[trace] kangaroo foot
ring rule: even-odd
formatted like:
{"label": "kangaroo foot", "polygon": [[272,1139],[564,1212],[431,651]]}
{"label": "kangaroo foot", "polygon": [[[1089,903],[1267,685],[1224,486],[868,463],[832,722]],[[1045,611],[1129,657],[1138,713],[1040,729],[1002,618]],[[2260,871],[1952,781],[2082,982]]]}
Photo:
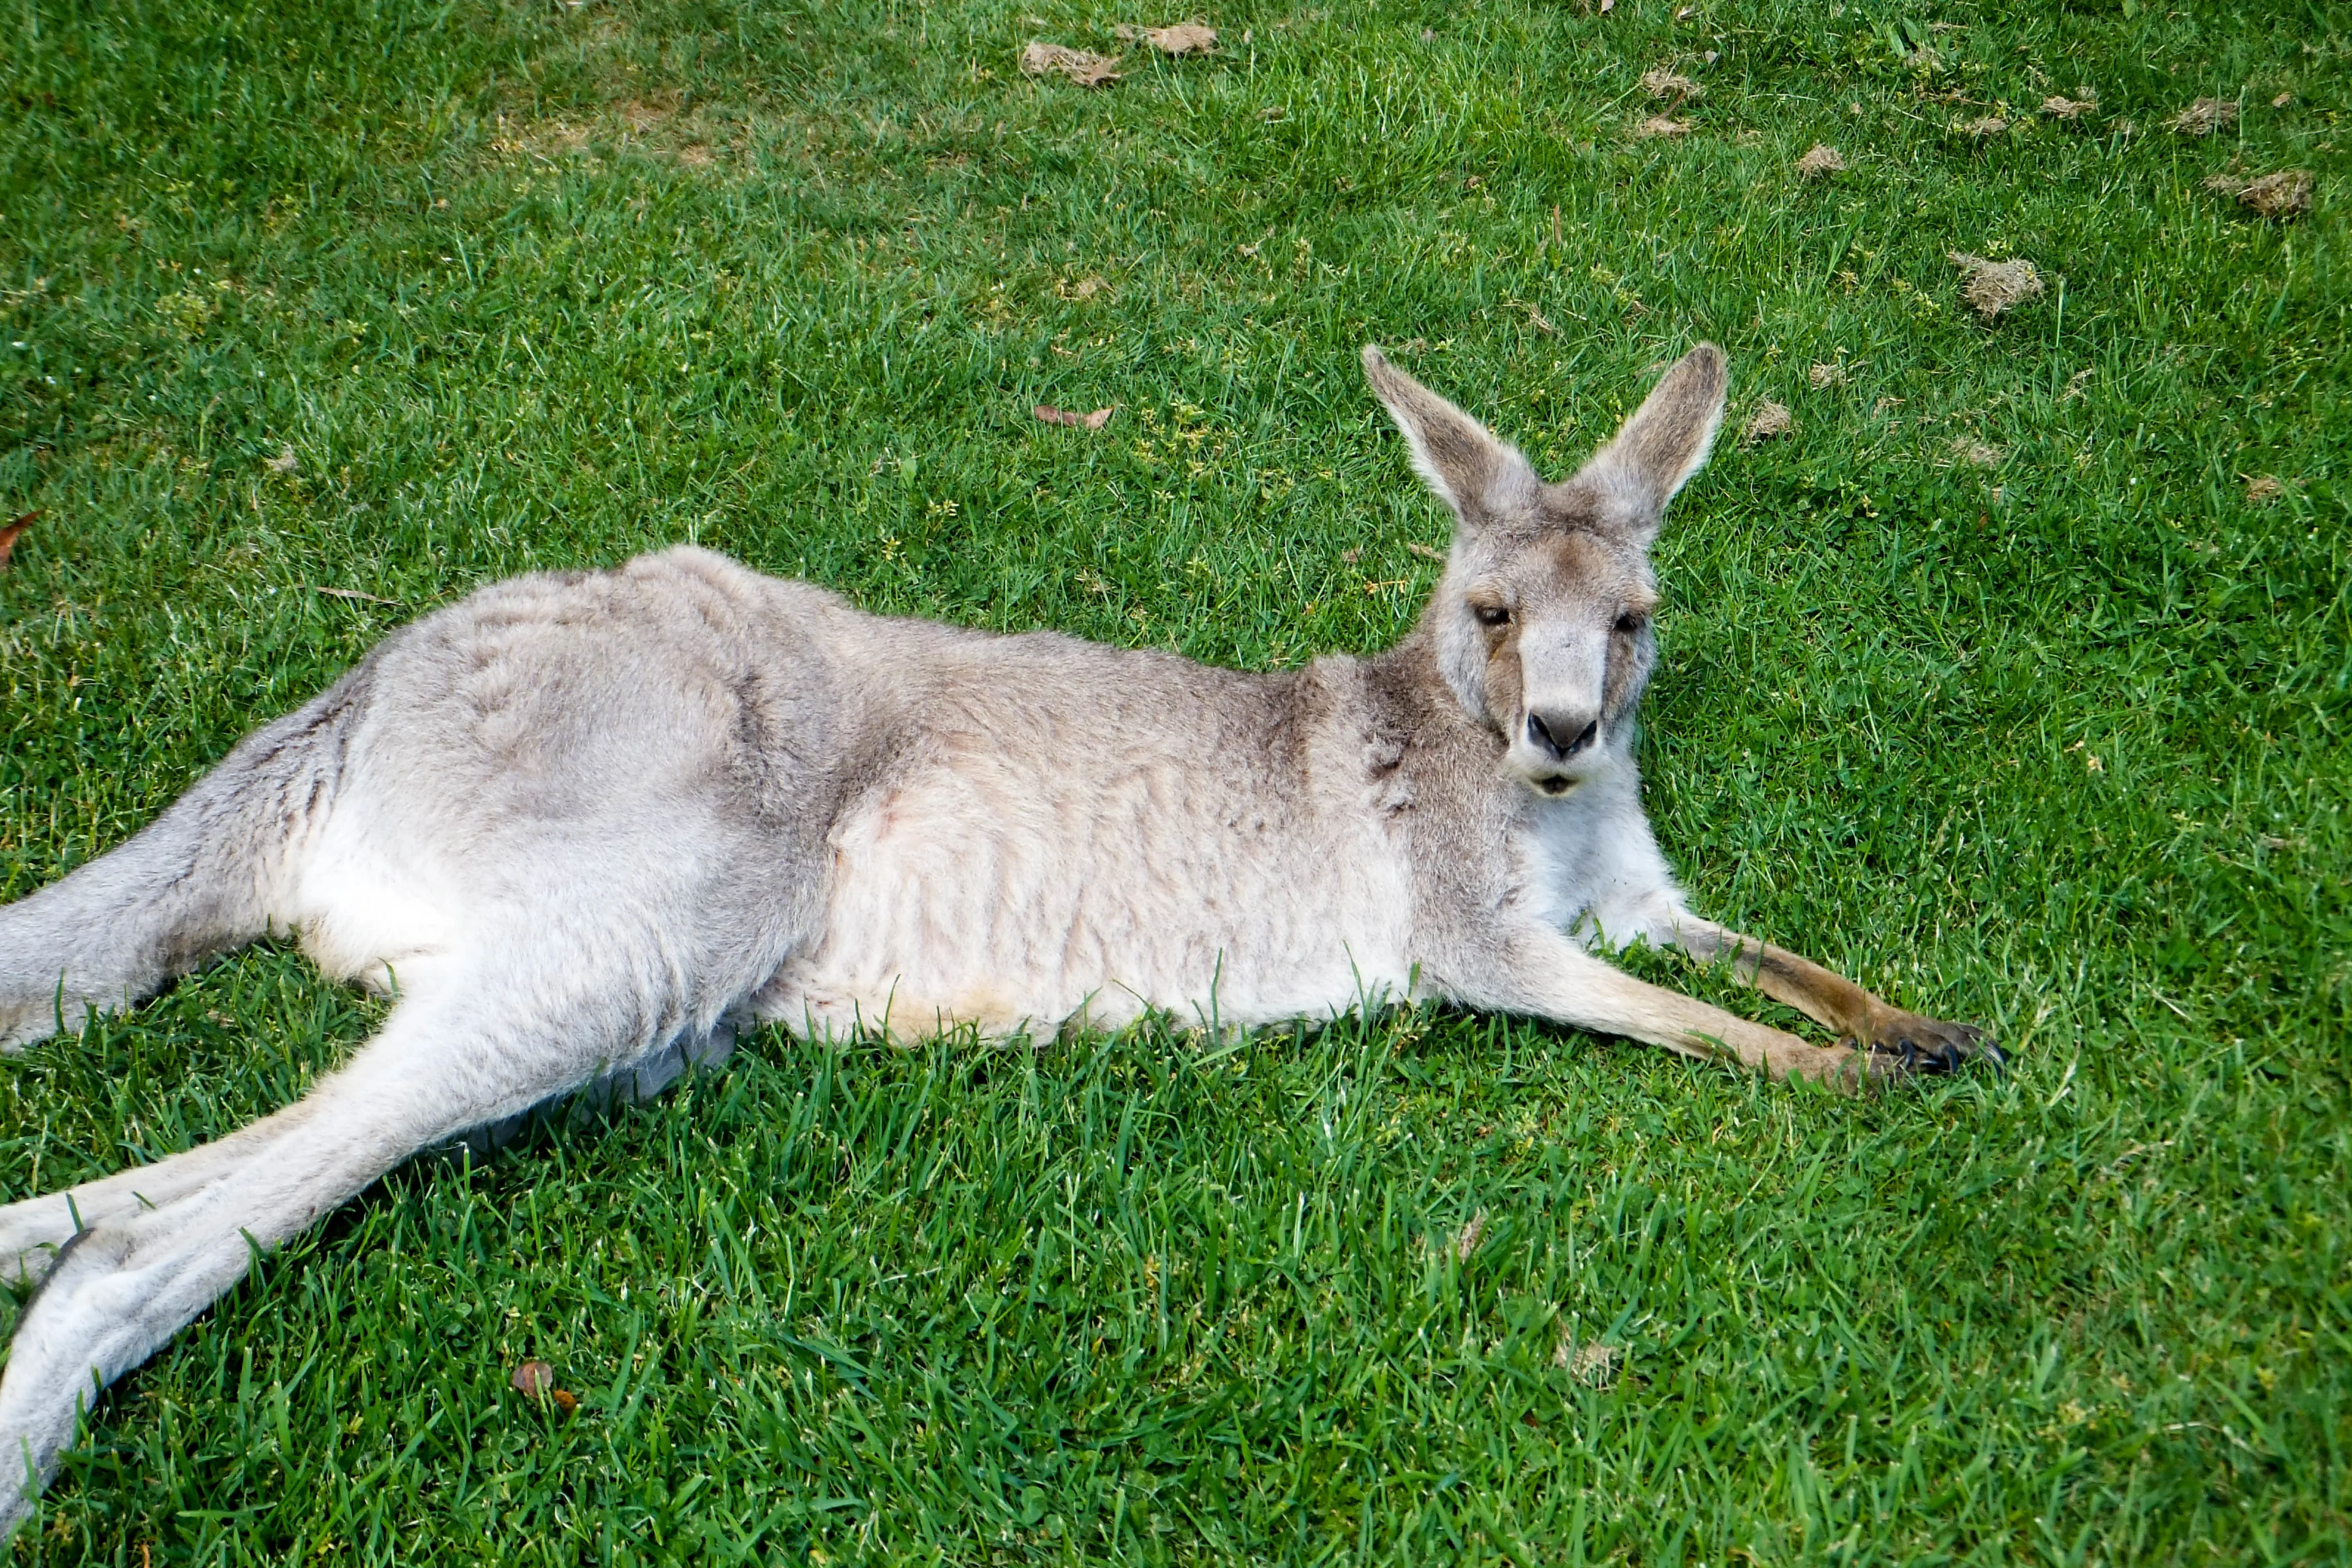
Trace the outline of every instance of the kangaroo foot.
{"label": "kangaroo foot", "polygon": [[1869,1051],[1871,1079],[1887,1080],[1925,1073],[1948,1074],[1958,1070],[1966,1061],[1983,1060],[1999,1072],[2006,1068],[2006,1055],[1977,1026],[1939,1021],[1890,1008],[1872,1019],[1869,1040],[1850,1042]]}

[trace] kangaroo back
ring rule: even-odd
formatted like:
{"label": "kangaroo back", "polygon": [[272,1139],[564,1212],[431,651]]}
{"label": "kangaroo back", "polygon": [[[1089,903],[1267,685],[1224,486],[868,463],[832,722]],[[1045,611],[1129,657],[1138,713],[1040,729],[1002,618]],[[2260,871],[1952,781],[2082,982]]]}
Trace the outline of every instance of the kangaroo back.
{"label": "kangaroo back", "polygon": [[206,958],[267,933],[275,894],[293,852],[332,805],[344,768],[350,728],[364,700],[373,658],[303,708],[254,732],[144,830],[67,877],[0,911],[0,1049],[15,1049],[61,1028],[77,1031],[89,1015],[132,1005]]}

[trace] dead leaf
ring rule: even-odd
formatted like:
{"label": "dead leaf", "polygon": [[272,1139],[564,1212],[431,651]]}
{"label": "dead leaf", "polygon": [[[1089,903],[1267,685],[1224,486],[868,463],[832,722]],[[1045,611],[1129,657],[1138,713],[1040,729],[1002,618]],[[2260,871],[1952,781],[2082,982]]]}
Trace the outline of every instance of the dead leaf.
{"label": "dead leaf", "polygon": [[1192,54],[1204,54],[1213,51],[1218,37],[1217,30],[1197,20],[1158,29],[1124,24],[1114,30],[1123,41],[1146,43],[1165,56],[1177,58]]}
{"label": "dead leaf", "polygon": [[385,598],[352,589],[315,585],[303,585],[308,591],[341,599],[364,602],[386,605],[397,605],[398,600]]}
{"label": "dead leaf", "polygon": [[2294,101],[2294,94],[2290,91],[2283,91],[2271,100],[2271,106],[2275,110],[2283,110],[2291,106]]}
{"label": "dead leaf", "polygon": [[1661,65],[1644,73],[1640,79],[1640,85],[1651,97],[1676,105],[1702,95],[1703,90],[1697,83]]}
{"label": "dead leaf", "polygon": [[1751,443],[1775,438],[1787,434],[1793,429],[1795,423],[1790,409],[1776,401],[1767,400],[1758,405],[1743,428],[1743,440]]}
{"label": "dead leaf", "polygon": [[298,457],[289,444],[282,445],[279,454],[265,460],[266,466],[274,472],[284,475],[289,475],[299,471],[299,464]]}
{"label": "dead leaf", "polygon": [[1449,558],[1445,552],[1422,542],[1411,542],[1407,547],[1409,552],[1442,565],[1447,563]]}
{"label": "dead leaf", "polygon": [[2245,497],[2248,503],[2253,505],[2270,505],[2284,497],[2285,487],[2276,477],[2264,475],[2251,477],[2246,481]]}
{"label": "dead leaf", "polygon": [[1018,63],[1023,73],[1035,78],[1058,73],[1079,86],[1094,89],[1120,79],[1121,74],[1112,68],[1118,63],[1114,58],[1033,39],[1024,48]]}
{"label": "dead leaf", "polygon": [[579,1402],[576,1396],[569,1391],[559,1387],[551,1391],[549,1397],[552,1404],[564,1415],[569,1416],[576,1411]]}
{"label": "dead leaf", "polygon": [[1451,1249],[1459,1262],[1466,1262],[1477,1248],[1487,1224],[1487,1211],[1482,1207],[1471,1218],[1454,1240]]}
{"label": "dead leaf", "polygon": [[1848,371],[1843,363],[1817,363],[1811,366],[1808,373],[1809,384],[1815,390],[1822,390],[1832,386],[1844,384],[1848,379]]}
{"label": "dead leaf", "polygon": [[2046,98],[2042,105],[2042,111],[2050,117],[2067,121],[2074,121],[2098,107],[2095,94],[2086,93],[2080,99],[2069,99],[2056,94]]}
{"label": "dead leaf", "polygon": [[1082,413],[1041,404],[1033,409],[1033,415],[1038,420],[1048,424],[1095,430],[1100,430],[1112,416],[1116,405],[1101,408],[1090,413]]}
{"label": "dead leaf", "polygon": [[2234,101],[2210,98],[2202,98],[2195,100],[2176,114],[2168,123],[2171,130],[2179,134],[2196,136],[2208,135],[2234,124],[2238,116],[2238,107]]}
{"label": "dead leaf", "polygon": [[0,527],[0,571],[6,571],[17,539],[30,525],[44,514],[43,510],[37,509],[17,515],[5,527]]}
{"label": "dead leaf", "polygon": [[2010,130],[2010,122],[1999,115],[1983,117],[1958,124],[1956,129],[1976,139],[1984,140],[1999,136]]}
{"label": "dead leaf", "polygon": [[1966,274],[1962,292],[1969,304],[1989,323],[2020,302],[2043,294],[2046,285],[2031,261],[2021,258],[1997,262],[1966,253],[1950,252],[1948,258]]}
{"label": "dead leaf", "polygon": [[551,1364],[541,1360],[527,1360],[515,1367],[510,1376],[510,1384],[515,1390],[531,1397],[540,1397],[554,1387],[554,1372]]}
{"label": "dead leaf", "polygon": [[1816,143],[1795,163],[1794,169],[1800,177],[1809,179],[1845,171],[1847,164],[1838,150],[1825,143]]}
{"label": "dead leaf", "polygon": [[1692,128],[1689,122],[1658,116],[1643,119],[1633,127],[1633,133],[1636,139],[1664,138],[1676,138],[1686,134]]}

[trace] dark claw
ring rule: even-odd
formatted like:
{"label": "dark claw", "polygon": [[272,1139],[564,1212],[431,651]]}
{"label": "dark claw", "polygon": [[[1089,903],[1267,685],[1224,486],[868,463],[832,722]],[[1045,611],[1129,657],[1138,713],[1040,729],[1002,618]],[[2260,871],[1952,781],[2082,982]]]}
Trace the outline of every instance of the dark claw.
{"label": "dark claw", "polygon": [[1916,1019],[1914,1033],[1898,1034],[1893,1040],[1874,1043],[1871,1047],[1873,1079],[1892,1079],[1925,1073],[1946,1075],[1954,1073],[1969,1061],[1984,1061],[1999,1075],[2006,1070],[2006,1055],[1987,1038],[1981,1029],[1969,1026],[1940,1024],[1933,1020]]}

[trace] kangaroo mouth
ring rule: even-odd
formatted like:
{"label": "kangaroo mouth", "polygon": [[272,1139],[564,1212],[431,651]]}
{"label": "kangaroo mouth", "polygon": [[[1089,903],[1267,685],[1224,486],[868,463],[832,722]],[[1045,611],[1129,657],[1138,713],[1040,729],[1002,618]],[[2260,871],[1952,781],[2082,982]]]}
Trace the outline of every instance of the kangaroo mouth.
{"label": "kangaroo mouth", "polygon": [[1558,798],[1567,795],[1575,789],[1581,781],[1577,777],[1562,774],[1552,774],[1527,779],[1528,784],[1538,793],[1548,797]]}

